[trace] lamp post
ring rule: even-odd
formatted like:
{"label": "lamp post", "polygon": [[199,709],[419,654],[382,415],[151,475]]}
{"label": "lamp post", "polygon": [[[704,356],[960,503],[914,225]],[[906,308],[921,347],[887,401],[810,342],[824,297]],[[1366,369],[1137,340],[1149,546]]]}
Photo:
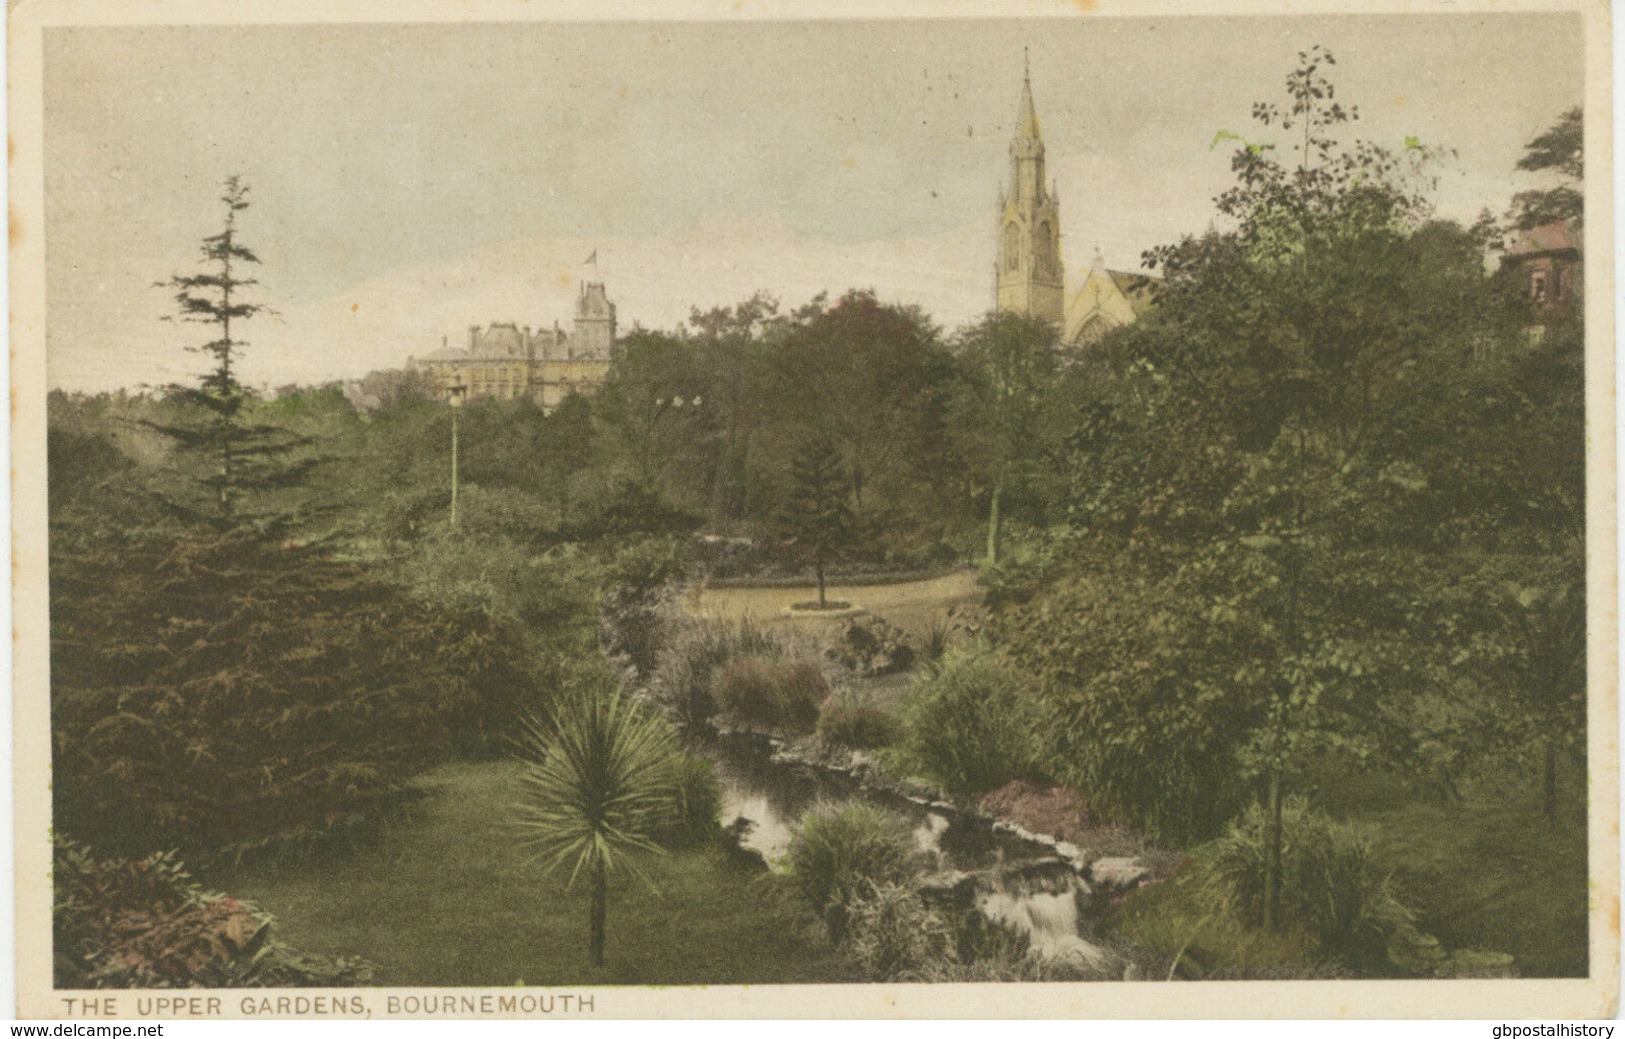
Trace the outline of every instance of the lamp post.
{"label": "lamp post", "polygon": [[450,522],[453,527],[457,526],[458,478],[458,437],[459,431],[458,418],[461,406],[467,387],[463,384],[459,375],[448,389],[448,401],[452,409],[453,417],[451,467],[451,491]]}

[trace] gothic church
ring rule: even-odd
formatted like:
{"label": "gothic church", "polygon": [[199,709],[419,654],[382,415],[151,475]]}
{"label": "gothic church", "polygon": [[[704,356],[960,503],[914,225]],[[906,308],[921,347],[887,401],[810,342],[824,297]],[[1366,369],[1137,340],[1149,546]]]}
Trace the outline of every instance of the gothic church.
{"label": "gothic church", "polygon": [[995,282],[996,310],[1044,320],[1058,328],[1066,345],[1081,348],[1096,341],[1113,328],[1132,322],[1151,303],[1155,281],[1144,274],[1107,270],[1097,251],[1092,267],[1074,293],[1068,295],[1060,245],[1059,198],[1054,182],[1046,182],[1045,148],[1031,90],[1030,72],[1024,72],[1015,137],[1010,144],[1011,174],[1009,190],[1001,196]]}

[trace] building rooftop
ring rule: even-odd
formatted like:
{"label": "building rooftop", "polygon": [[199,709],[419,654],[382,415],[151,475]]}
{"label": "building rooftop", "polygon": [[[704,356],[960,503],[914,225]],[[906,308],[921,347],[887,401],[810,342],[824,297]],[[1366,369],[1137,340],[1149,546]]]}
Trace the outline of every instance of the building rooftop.
{"label": "building rooftop", "polygon": [[1508,258],[1558,252],[1573,252],[1577,254],[1583,252],[1583,230],[1570,222],[1557,221],[1514,233],[1507,242],[1505,254]]}

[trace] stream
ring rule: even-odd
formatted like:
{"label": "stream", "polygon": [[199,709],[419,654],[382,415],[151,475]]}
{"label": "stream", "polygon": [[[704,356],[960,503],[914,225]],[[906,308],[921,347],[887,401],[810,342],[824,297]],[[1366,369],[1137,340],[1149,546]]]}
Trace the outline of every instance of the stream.
{"label": "stream", "polygon": [[710,737],[699,749],[714,762],[723,797],[722,823],[726,826],[742,818],[749,821],[740,840],[741,847],[760,853],[770,869],[784,871],[794,826],[809,811],[820,805],[860,800],[899,814],[912,824],[915,844],[926,864],[919,888],[937,901],[980,914],[983,918],[1027,937],[1029,954],[1105,967],[1110,955],[1089,940],[1097,913],[1089,884],[1049,848],[996,830],[988,820],[957,811],[950,806],[921,804],[899,794],[863,787],[853,777],[811,765],[773,760],[771,742],[753,734],[737,733]]}

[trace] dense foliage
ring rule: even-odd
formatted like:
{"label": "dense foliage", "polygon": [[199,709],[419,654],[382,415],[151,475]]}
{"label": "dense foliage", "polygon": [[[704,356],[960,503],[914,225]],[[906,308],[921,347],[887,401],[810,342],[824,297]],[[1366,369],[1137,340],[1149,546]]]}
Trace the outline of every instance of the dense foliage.
{"label": "dense foliage", "polygon": [[[1428,221],[1424,195],[1432,152],[1412,141],[1403,152],[1336,140],[1337,127],[1353,119],[1324,75],[1331,56],[1312,50],[1288,82],[1290,106],[1260,105],[1254,114],[1297,158],[1287,162],[1272,144],[1247,143],[1235,153],[1236,187],[1218,200],[1233,226],[1153,253],[1167,278],[1155,312],[1102,343],[1072,441],[1071,530],[1048,567],[994,618],[995,641],[1032,672],[1064,717],[1058,770],[1121,817],[1177,839],[1208,837],[1253,798],[1275,803],[1307,763],[1329,753],[1354,764],[1385,762],[1449,787],[1486,753],[1507,756],[1530,737],[1561,739],[1583,732],[1577,675],[1554,671],[1552,646],[1576,653],[1583,484],[1582,335],[1566,324],[1548,328],[1531,346],[1530,313],[1484,268],[1482,242],[1454,226]],[[1527,706],[1538,700],[1552,709],[1537,723]]]}
{"label": "dense foliage", "polygon": [[244,533],[167,542],[140,542],[56,558],[52,583],[54,813],[58,831],[111,847],[145,849],[167,841],[210,849],[312,839],[353,825],[369,810],[401,793],[406,779],[488,728],[504,732],[514,717],[523,664],[500,630],[484,617],[427,609],[351,565]]}
{"label": "dense foliage", "polygon": [[273,920],[255,905],[201,888],[171,851],[133,859],[102,859],[86,846],[61,838],[54,842],[52,872],[54,884],[53,927],[54,985],[63,989],[261,986],[335,986],[365,984],[371,980],[371,968],[362,961],[305,956],[290,949],[273,936]]}

